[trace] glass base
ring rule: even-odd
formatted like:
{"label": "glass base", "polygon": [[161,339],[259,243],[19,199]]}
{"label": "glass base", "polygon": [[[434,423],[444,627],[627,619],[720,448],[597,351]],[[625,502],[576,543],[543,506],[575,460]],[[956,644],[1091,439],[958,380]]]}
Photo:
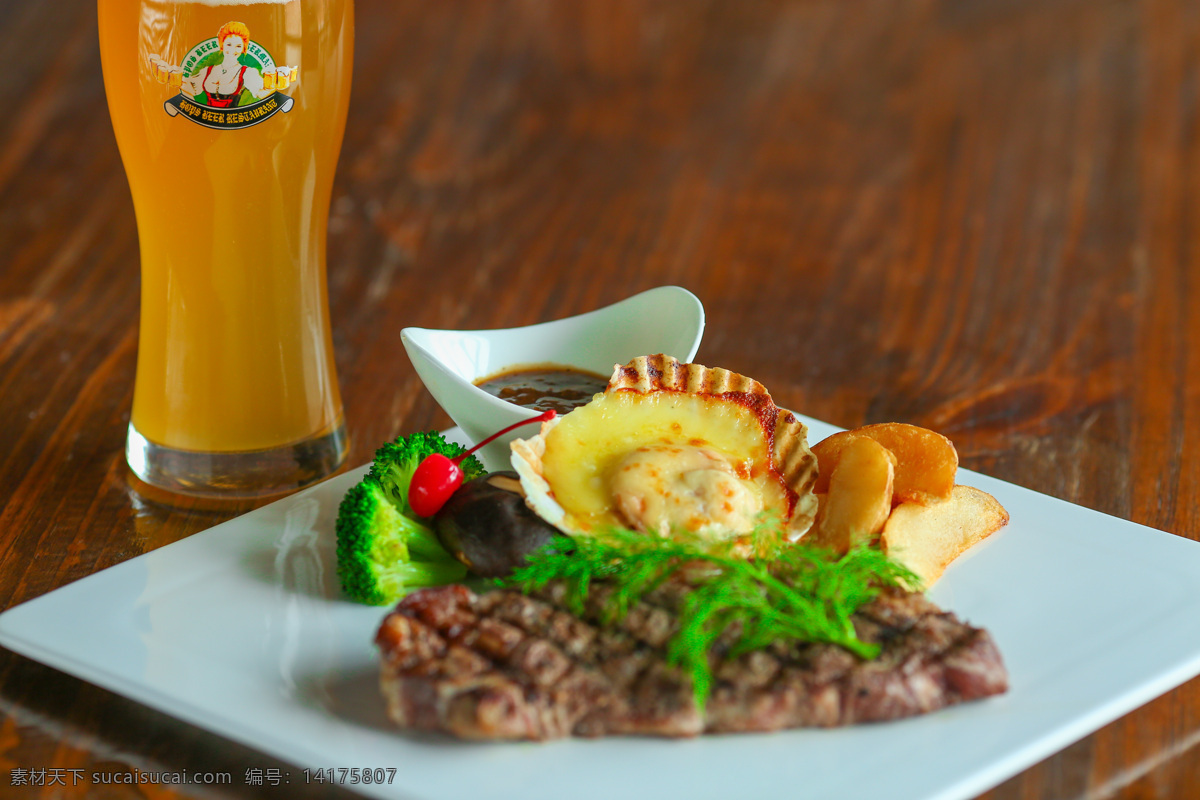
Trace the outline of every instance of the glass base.
{"label": "glass base", "polygon": [[133,425],[129,425],[126,446],[126,460],[134,475],[146,484],[173,494],[217,500],[243,500],[281,495],[301,488],[328,476],[339,468],[347,456],[348,444],[344,423],[340,423],[329,433],[276,448],[238,452],[208,452],[173,449],[149,441]]}

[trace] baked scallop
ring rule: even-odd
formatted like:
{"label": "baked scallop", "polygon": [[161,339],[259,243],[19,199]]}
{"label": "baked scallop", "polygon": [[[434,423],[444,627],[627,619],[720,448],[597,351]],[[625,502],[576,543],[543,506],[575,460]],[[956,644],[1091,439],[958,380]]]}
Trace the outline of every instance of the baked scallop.
{"label": "baked scallop", "polygon": [[544,424],[537,436],[512,443],[512,463],[521,478],[527,501],[536,513],[569,535],[585,535],[618,526],[664,536],[681,529],[712,538],[733,538],[751,532],[766,514],[782,520],[787,539],[796,540],[810,528],[818,505],[812,489],[816,476],[816,459],[808,448],[806,427],[790,412],[777,407],[761,383],[727,370],[683,363],[662,354],[640,357],[624,366],[617,366],[604,392],[585,405]]}

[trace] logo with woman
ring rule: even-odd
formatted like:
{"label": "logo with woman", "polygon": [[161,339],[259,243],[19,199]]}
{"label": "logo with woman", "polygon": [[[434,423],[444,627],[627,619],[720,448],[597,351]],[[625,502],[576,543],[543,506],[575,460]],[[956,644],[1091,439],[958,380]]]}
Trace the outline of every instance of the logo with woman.
{"label": "logo with woman", "polygon": [[278,66],[265,47],[251,39],[248,27],[243,22],[231,21],[221,26],[216,37],[200,42],[189,51],[178,66],[171,65],[156,54],[149,56],[151,71],[158,82],[178,90],[178,94],[165,101],[165,111],[172,116],[182,115],[203,126],[218,129],[235,129],[248,127],[264,121],[279,111],[288,112],[295,101],[284,93],[299,79],[299,67]]}

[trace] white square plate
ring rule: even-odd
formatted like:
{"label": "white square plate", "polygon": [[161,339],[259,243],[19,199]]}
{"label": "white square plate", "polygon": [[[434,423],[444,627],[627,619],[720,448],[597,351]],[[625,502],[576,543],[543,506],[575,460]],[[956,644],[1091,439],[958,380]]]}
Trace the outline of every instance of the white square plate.
{"label": "white square plate", "polygon": [[[931,593],[932,600],[993,632],[1011,673],[1011,689],[1007,695],[900,722],[827,730],[703,737],[687,741],[622,738],[526,744],[471,744],[395,731],[383,714],[372,635],[386,611],[342,600],[335,572],[333,523],[341,496],[363,473],[359,469],[51,592],[0,615],[0,645],[296,765],[287,777],[293,784],[304,783],[304,770],[349,767],[396,770],[391,783],[345,785],[374,797],[559,799],[712,798],[809,798],[886,797],[890,800],[948,800],[973,796],[1200,672],[1200,618],[1194,606],[1200,569],[1200,544],[964,471],[959,480],[994,494],[1012,514],[1009,526],[955,563]],[[835,429],[807,418],[815,442]]]}

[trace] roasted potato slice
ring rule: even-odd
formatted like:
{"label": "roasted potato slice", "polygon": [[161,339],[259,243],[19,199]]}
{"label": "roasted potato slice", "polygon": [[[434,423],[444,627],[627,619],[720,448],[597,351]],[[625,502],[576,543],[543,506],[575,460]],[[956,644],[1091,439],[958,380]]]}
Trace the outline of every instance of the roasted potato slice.
{"label": "roasted potato slice", "polygon": [[883,527],[881,543],[886,553],[912,570],[927,588],[939,579],[947,565],[969,548],[1005,525],[1009,519],[1008,513],[993,496],[976,488],[957,485],[946,500],[929,504],[905,502],[894,508]]}
{"label": "roasted potato slice", "polygon": [[926,428],[902,423],[879,423],[835,434],[811,447],[818,460],[818,475],[814,492],[827,491],[830,477],[849,442],[858,437],[869,437],[891,451],[896,457],[894,496],[895,502],[916,502],[926,504],[946,499],[955,485],[958,457],[953,444],[944,436]]}
{"label": "roasted potato slice", "polygon": [[851,546],[876,540],[892,509],[892,498],[896,459],[890,451],[869,437],[857,437],[846,443],[828,481],[828,492],[819,498],[819,505],[812,535],[815,543],[844,554]]}

